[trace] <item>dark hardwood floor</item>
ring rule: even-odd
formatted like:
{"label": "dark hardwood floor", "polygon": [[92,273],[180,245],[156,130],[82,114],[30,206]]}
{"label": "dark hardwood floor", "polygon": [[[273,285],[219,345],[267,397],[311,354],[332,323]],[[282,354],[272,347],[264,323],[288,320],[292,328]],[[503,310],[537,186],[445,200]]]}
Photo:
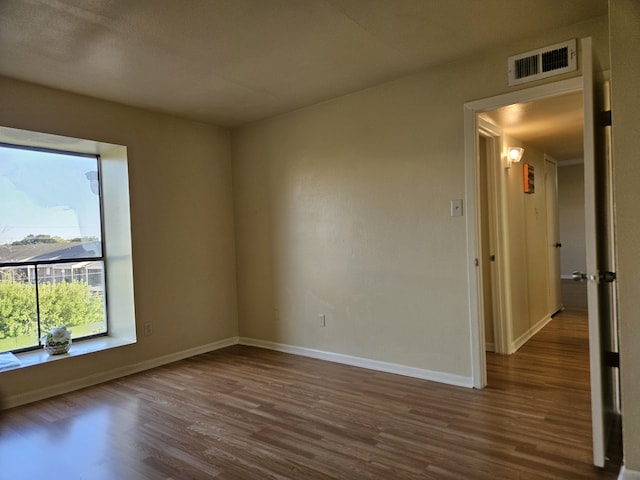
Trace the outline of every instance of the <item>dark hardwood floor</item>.
{"label": "dark hardwood floor", "polygon": [[616,479],[616,465],[603,470],[591,466],[590,409],[586,318],[563,312],[515,355],[508,357],[488,354],[489,387],[481,391],[450,386],[244,346],[234,346],[73,393],[5,411],[0,418],[0,479],[126,480],[145,479],[494,479]]}

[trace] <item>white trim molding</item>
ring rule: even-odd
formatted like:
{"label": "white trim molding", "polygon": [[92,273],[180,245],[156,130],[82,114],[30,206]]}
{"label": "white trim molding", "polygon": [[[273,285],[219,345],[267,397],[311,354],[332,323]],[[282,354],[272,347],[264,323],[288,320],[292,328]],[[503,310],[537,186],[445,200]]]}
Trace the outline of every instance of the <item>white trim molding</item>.
{"label": "white trim molding", "polygon": [[552,317],[549,315],[547,315],[536,323],[536,324],[518,338],[514,340],[510,347],[510,354],[516,352],[529,340],[539,332],[551,321]]}
{"label": "white trim molding", "polygon": [[[423,369],[387,362],[296,346],[243,337],[229,337],[229,338],[122,367],[76,379],[60,384],[6,397],[1,408],[10,408],[30,403],[95,385],[171,363],[212,351],[239,344],[283,352],[373,370],[400,375],[457,386],[472,388],[473,384],[472,377],[468,377]],[[69,356],[64,355],[56,358],[60,362]]]}
{"label": "white trim molding", "polygon": [[239,342],[242,345],[258,347],[327,361],[359,367],[389,373],[396,374],[457,386],[470,388],[474,387],[472,378],[458,375],[439,372],[393,363],[336,353],[284,344],[244,337],[240,337]]}
{"label": "white trim molding", "polygon": [[[70,381],[16,395],[5,397],[2,408],[10,408],[67,393],[83,388],[95,385],[171,363],[201,354],[238,344],[238,337],[231,337],[226,339],[152,359],[80,378]],[[64,357],[59,359],[64,362]]]}
{"label": "white trim molding", "polygon": [[640,480],[640,471],[627,470],[624,465],[621,468],[618,478],[618,480]]}

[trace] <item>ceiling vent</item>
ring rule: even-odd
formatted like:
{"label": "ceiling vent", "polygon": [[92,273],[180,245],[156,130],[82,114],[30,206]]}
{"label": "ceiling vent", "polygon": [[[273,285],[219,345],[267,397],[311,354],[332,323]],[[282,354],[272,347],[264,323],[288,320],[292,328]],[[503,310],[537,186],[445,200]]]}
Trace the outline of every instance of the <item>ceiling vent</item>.
{"label": "ceiling vent", "polygon": [[557,44],[536,50],[512,56],[508,58],[508,83],[510,86],[541,79],[577,70],[577,57],[576,40],[573,39],[568,41]]}

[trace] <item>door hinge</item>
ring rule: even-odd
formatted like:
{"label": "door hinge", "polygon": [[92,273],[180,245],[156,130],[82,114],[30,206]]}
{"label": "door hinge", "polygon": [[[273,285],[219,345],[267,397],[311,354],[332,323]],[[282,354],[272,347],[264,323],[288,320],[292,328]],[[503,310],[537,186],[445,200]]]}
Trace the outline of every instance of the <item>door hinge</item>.
{"label": "door hinge", "polygon": [[603,360],[605,365],[609,367],[618,368],[619,368],[620,364],[619,357],[619,353],[617,352],[604,352]]}
{"label": "door hinge", "polygon": [[613,282],[616,278],[616,273],[614,272],[600,272],[599,275],[600,280],[609,283]]}

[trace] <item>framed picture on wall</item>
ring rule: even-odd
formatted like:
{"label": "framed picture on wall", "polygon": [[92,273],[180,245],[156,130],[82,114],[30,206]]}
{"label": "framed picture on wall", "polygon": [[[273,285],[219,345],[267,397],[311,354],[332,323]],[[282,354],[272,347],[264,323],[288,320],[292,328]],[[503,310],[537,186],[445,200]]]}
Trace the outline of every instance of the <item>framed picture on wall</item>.
{"label": "framed picture on wall", "polygon": [[524,193],[531,194],[535,192],[534,166],[529,164],[524,163],[523,166],[523,189]]}

